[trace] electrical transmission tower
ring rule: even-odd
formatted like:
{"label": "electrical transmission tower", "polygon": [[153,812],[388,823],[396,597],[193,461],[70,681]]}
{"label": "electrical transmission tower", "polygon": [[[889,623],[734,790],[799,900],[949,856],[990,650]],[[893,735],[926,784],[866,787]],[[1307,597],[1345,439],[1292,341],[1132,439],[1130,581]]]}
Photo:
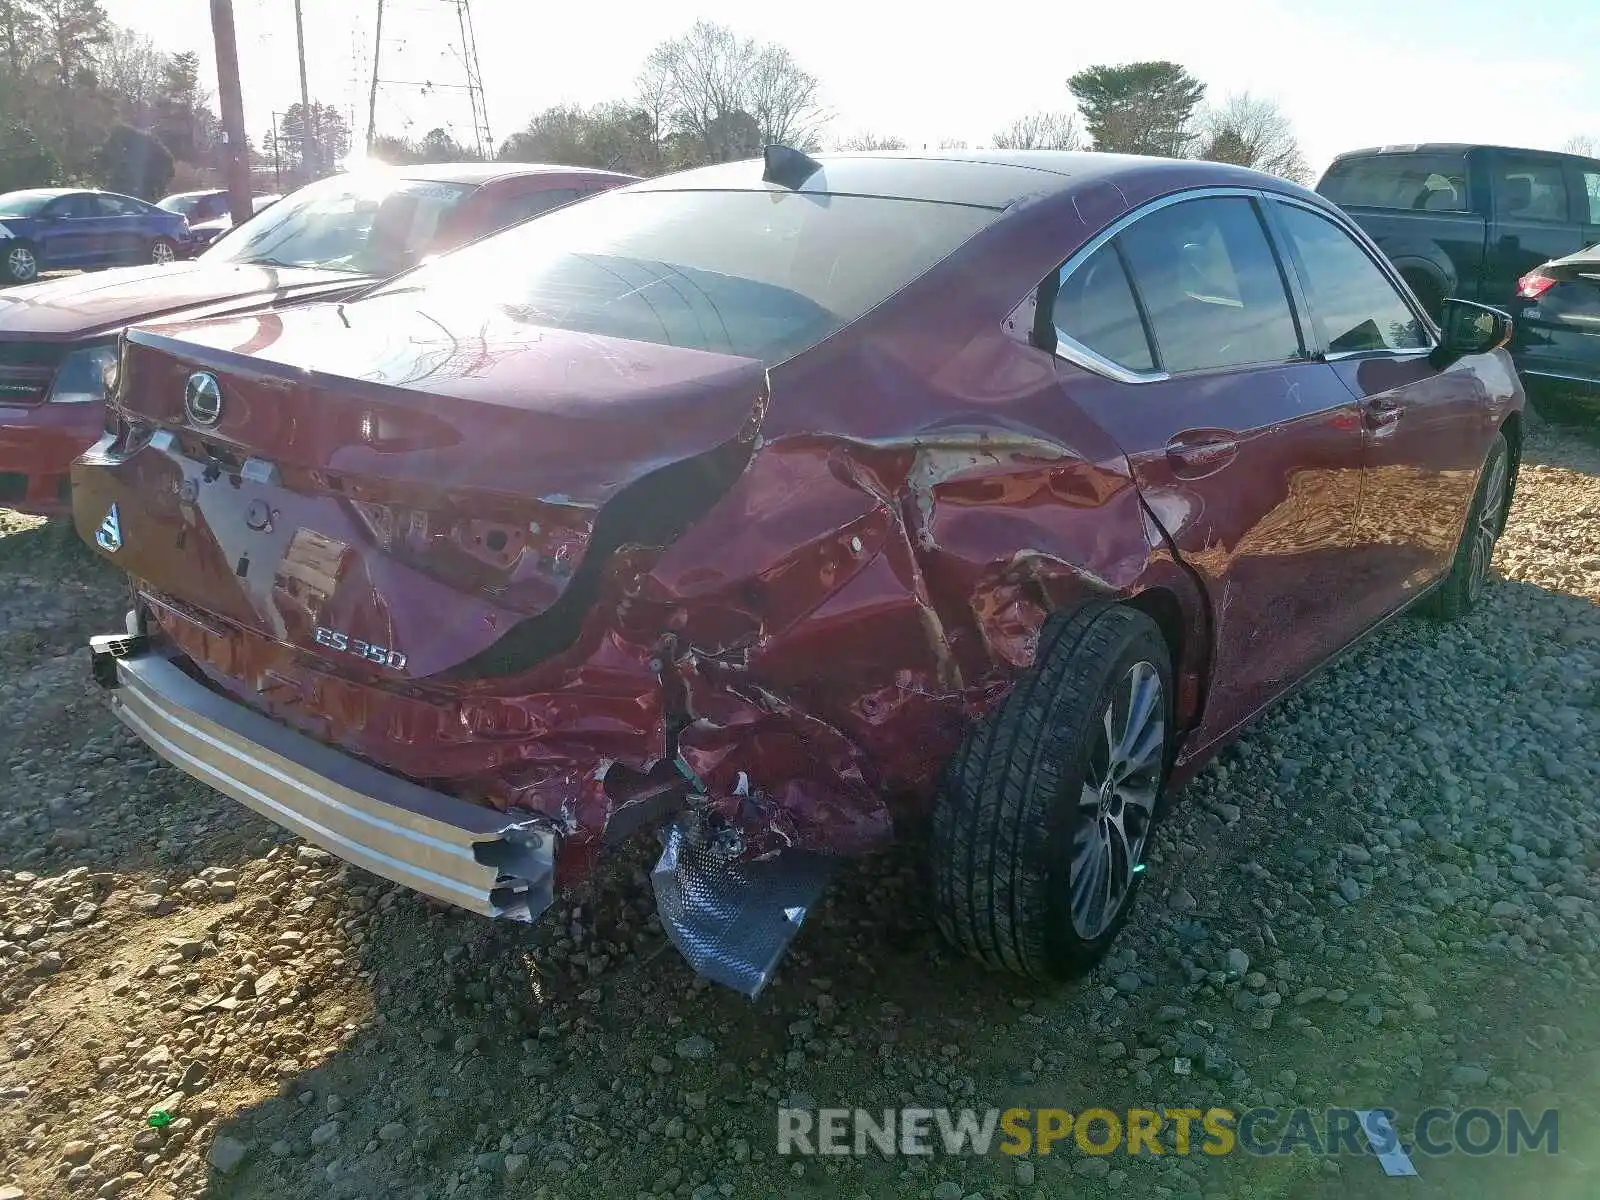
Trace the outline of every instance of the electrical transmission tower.
{"label": "electrical transmission tower", "polygon": [[[470,0],[377,0],[366,143],[369,150],[376,135],[380,92],[389,97],[403,92],[425,97],[439,93],[465,94],[470,111],[471,138],[458,138],[484,159],[492,159],[495,149],[486,106]],[[438,20],[454,15],[455,32],[443,41],[424,39],[427,46],[438,50],[436,62],[422,66],[423,79],[385,76],[385,49],[390,50],[390,63],[408,46],[408,29],[422,19]],[[402,74],[418,73],[412,55],[393,69]],[[444,121],[441,127],[452,128],[455,122]]]}

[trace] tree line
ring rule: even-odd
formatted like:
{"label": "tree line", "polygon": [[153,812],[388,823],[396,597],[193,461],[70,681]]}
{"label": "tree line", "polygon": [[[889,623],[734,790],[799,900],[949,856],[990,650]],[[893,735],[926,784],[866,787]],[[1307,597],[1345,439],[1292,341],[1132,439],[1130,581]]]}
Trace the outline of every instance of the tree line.
{"label": "tree line", "polygon": [[[200,55],[164,51],[145,36],[111,22],[99,0],[0,0],[0,190],[46,185],[95,185],[146,197],[215,183],[225,162],[220,122],[200,82]],[[598,167],[646,175],[753,156],[772,142],[812,149],[904,149],[905,139],[880,131],[831,136],[833,116],[823,103],[821,82],[782,47],[703,20],[656,47],[642,63],[631,95],[595,105],[563,104],[544,109],[497,147],[497,158]],[[1062,109],[1024,114],[992,134],[996,148],[1093,149],[1224,160],[1303,180],[1308,172],[1290,124],[1275,104],[1245,94],[1208,106],[1205,84],[1175,62],[1092,65],[1066,79]],[[291,105],[250,150],[259,185],[293,186],[336,170],[352,148],[352,131],[336,107],[316,101]],[[370,148],[375,158],[394,163],[464,161],[475,157],[443,127],[416,140],[380,134]],[[941,139],[940,148],[966,148],[959,139]]]}
{"label": "tree line", "polygon": [[[632,96],[592,106],[562,104],[541,111],[499,147],[500,159],[555,162],[627,171],[644,175],[751,156],[767,144],[782,143],[806,149],[887,150],[908,148],[904,137],[868,130],[828,139],[831,116],[822,103],[820,83],[782,47],[738,35],[728,27],[701,20],[680,36],[661,43],[645,60]],[[1243,92],[1212,106],[1206,103],[1207,86],[1177,62],[1152,61],[1087,67],[1064,81],[1069,104],[1058,110],[1023,114],[992,135],[991,146],[1010,149],[1080,149],[1206,159],[1253,167],[1303,183],[1310,174],[1290,121],[1273,102]],[[438,161],[411,144],[390,140],[376,149],[391,161]],[[435,129],[433,151],[461,150]],[[966,149],[965,141],[948,137],[937,142],[940,149]]]}

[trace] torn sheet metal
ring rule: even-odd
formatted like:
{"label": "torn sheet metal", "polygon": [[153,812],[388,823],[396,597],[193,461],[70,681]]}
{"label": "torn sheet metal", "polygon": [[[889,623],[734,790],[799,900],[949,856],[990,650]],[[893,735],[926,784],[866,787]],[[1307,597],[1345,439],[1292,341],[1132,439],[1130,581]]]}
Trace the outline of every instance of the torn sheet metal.
{"label": "torn sheet metal", "polygon": [[797,849],[756,861],[737,861],[737,848],[697,836],[698,820],[679,818],[662,830],[663,851],[651,874],[659,917],[671,941],[694,970],[753,999],[769,983],[778,963],[833,871],[835,857]]}

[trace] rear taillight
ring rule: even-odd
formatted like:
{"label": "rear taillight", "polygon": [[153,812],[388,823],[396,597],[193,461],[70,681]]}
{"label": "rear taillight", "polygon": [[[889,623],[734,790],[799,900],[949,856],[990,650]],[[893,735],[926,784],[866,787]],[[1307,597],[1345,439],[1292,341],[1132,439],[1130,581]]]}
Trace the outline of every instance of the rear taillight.
{"label": "rear taillight", "polygon": [[1517,295],[1524,299],[1536,299],[1556,284],[1558,281],[1537,271],[1524,275],[1519,281]]}

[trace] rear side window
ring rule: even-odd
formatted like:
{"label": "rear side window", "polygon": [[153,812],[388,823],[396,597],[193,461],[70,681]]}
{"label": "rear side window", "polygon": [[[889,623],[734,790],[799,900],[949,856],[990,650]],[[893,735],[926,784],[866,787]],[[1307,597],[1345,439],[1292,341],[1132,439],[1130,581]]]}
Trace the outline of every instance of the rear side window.
{"label": "rear side window", "polygon": [[496,234],[409,273],[391,287],[425,292],[419,305],[489,304],[528,324],[745,356],[772,363],[784,361],[854,321],[934,266],[994,220],[998,210],[962,204],[775,190],[683,191],[607,192]]}
{"label": "rear side window", "polygon": [[1125,269],[1114,246],[1108,243],[1071,271],[1060,283],[1053,310],[1053,323],[1059,336],[1068,338],[1121,367],[1136,371],[1152,371],[1155,365],[1146,334]]}
{"label": "rear side window", "polygon": [[115,217],[142,215],[145,209],[133,201],[121,197],[109,195],[99,195],[94,198],[100,216]]}
{"label": "rear side window", "polygon": [[1422,211],[1471,211],[1466,154],[1419,153],[1415,154],[1390,154],[1341,160],[1332,165],[1317,190],[1340,207],[1372,207]]}
{"label": "rear side window", "polygon": [[1569,207],[1564,173],[1559,163],[1533,160],[1502,159],[1497,168],[1494,181],[1496,215],[1503,219],[1561,223],[1569,220]]}
{"label": "rear side window", "polygon": [[1280,204],[1277,209],[1302,275],[1309,301],[1330,354],[1380,350],[1411,350],[1431,345],[1422,323],[1392,283],[1354,239],[1330,219],[1296,206]]}
{"label": "rear side window", "polygon": [[588,193],[576,188],[556,188],[513,195],[501,198],[492,204],[482,232],[497,230],[544,213],[573,201]]}
{"label": "rear side window", "polygon": [[1282,274],[1252,201],[1241,196],[1188,200],[1158,210],[1141,219],[1118,236],[1136,290],[1148,316],[1161,367],[1170,373],[1285,362],[1302,357],[1301,343]]}

